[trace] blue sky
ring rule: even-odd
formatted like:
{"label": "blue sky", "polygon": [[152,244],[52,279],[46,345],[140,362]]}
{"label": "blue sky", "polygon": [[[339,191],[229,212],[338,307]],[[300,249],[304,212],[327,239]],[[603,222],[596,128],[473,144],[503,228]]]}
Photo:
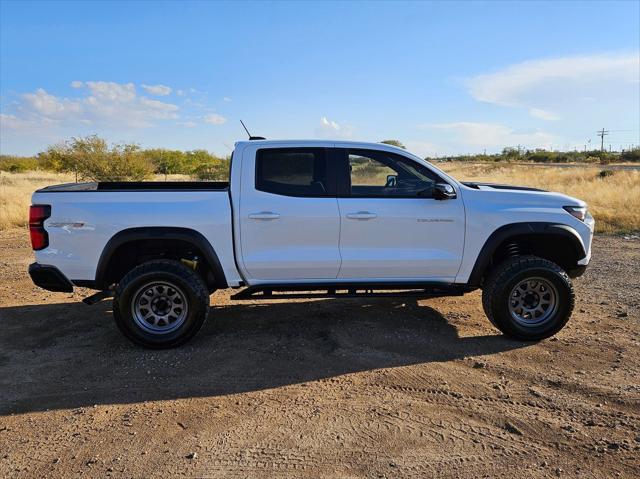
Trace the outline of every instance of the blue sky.
{"label": "blue sky", "polygon": [[571,149],[599,141],[594,132],[603,127],[612,131],[605,141],[616,149],[640,142],[640,2],[406,2],[257,2],[13,2],[0,2],[0,151],[4,154],[31,154],[67,138],[95,133],[113,142],[137,142],[144,147],[203,148],[222,155],[229,153],[235,141],[246,138],[238,119],[243,119],[253,134],[274,138],[334,138],[373,141],[396,137],[421,156],[499,150],[506,146]]}

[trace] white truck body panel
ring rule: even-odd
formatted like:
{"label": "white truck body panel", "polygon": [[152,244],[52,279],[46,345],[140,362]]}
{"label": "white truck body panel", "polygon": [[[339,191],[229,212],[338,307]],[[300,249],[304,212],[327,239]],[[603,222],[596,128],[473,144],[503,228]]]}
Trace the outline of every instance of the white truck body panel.
{"label": "white truck body panel", "polygon": [[[49,235],[49,247],[35,252],[38,263],[55,266],[70,280],[94,280],[100,256],[108,241],[117,233],[130,228],[159,227],[177,227],[193,230],[203,235],[215,250],[229,286],[275,283],[351,282],[420,281],[464,284],[468,281],[482,248],[492,233],[502,226],[515,223],[550,222],[569,226],[587,253],[578,264],[588,264],[594,220],[581,221],[563,210],[563,206],[583,206],[584,202],[558,193],[486,187],[469,187],[455,180],[424,160],[398,148],[382,144],[347,142],[290,140],[286,141],[246,141],[236,143],[228,191],[127,191],[35,192],[31,203],[52,205],[52,215],[43,223]],[[453,187],[458,197],[443,201],[427,198],[292,197],[258,191],[255,187],[255,162],[257,149],[287,147],[355,148],[393,152],[432,170]]]}
{"label": "white truck body panel", "polygon": [[467,209],[467,221],[465,246],[461,268],[456,278],[456,283],[466,283],[470,275],[482,248],[490,235],[500,227],[514,223],[529,222],[547,222],[568,225],[577,233],[577,237],[587,253],[586,257],[590,258],[594,225],[593,221],[583,222],[564,211],[561,206],[587,206],[583,201],[558,193],[538,191],[502,190],[496,190],[489,188],[472,189],[462,185],[462,193]]}
{"label": "white truck body panel", "polygon": [[[249,285],[262,281],[286,281],[306,279],[315,280],[331,280],[337,277],[341,262],[339,251],[340,219],[336,198],[291,197],[255,190],[255,160],[259,142],[253,142],[242,149],[242,172],[237,204],[238,215],[236,219],[241,269]],[[294,143],[278,142],[278,148],[298,146]]]}
{"label": "white truck body panel", "polygon": [[217,253],[229,284],[239,284],[240,278],[234,263],[229,198],[227,191],[124,191],[100,192],[35,192],[32,198],[32,204],[53,203],[52,216],[45,221],[45,227],[49,235],[50,247],[35,252],[37,263],[57,266],[70,280],[93,280],[101,253],[109,240],[117,233],[129,228],[152,227],[183,227],[197,231],[207,238]]}

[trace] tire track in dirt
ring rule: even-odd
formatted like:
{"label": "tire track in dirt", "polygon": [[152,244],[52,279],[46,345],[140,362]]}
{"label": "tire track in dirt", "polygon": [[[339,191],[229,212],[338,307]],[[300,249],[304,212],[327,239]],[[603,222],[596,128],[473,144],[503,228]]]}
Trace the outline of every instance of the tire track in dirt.
{"label": "tire track in dirt", "polygon": [[2,254],[0,292],[0,403],[0,477],[254,477],[299,478],[412,477],[504,478],[581,477],[640,477],[640,315],[640,288],[633,279],[640,268],[640,242],[600,236],[595,238],[593,264],[576,283],[578,301],[573,319],[557,339],[529,345],[500,338],[483,317],[478,292],[462,297],[421,301],[397,300],[286,301],[233,303],[225,291],[212,296],[213,312],[201,335],[183,348],[162,353],[139,350],[124,342],[111,323],[108,301],[92,308],[76,304],[84,292],[50,295],[33,287],[24,271],[30,255],[27,236],[21,232],[0,235]]}

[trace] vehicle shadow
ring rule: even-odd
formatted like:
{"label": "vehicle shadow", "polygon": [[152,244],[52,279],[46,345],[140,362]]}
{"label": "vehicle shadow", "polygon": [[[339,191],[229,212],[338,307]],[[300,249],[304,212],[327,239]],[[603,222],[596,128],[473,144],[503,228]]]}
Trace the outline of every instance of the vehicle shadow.
{"label": "vehicle shadow", "polygon": [[77,303],[34,305],[0,308],[0,415],[52,409],[82,407],[97,404],[122,404],[145,401],[224,395],[273,388],[356,372],[428,362],[443,362],[473,355],[483,355],[525,347],[527,343],[511,340],[499,335],[459,337],[456,330],[440,313],[413,300],[393,298],[260,303],[240,303],[212,308],[211,315],[199,335],[189,343],[177,349],[157,351],[147,350],[131,345],[118,331],[111,317],[111,302],[105,301],[92,307]]}

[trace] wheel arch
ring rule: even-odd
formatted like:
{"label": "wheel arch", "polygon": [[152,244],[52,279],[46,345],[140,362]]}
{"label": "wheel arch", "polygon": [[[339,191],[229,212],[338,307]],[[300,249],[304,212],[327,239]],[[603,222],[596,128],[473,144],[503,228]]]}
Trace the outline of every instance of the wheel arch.
{"label": "wheel arch", "polygon": [[94,285],[95,289],[105,289],[110,286],[110,272],[113,260],[117,259],[118,253],[141,242],[148,244],[155,242],[179,242],[190,245],[203,255],[203,259],[213,274],[213,285],[217,288],[227,288],[227,283],[225,275],[219,259],[211,243],[199,232],[190,228],[174,227],[138,227],[125,229],[113,235],[106,244],[101,253],[96,269]]}
{"label": "wheel arch", "polygon": [[527,248],[522,254],[534,254],[557,263],[568,271],[578,268],[577,262],[586,256],[585,248],[577,231],[568,225],[548,222],[524,222],[504,225],[495,230],[486,240],[477,257],[467,284],[477,287],[481,285],[484,277],[495,266],[496,261],[510,255],[509,246],[514,245],[518,248]]}

